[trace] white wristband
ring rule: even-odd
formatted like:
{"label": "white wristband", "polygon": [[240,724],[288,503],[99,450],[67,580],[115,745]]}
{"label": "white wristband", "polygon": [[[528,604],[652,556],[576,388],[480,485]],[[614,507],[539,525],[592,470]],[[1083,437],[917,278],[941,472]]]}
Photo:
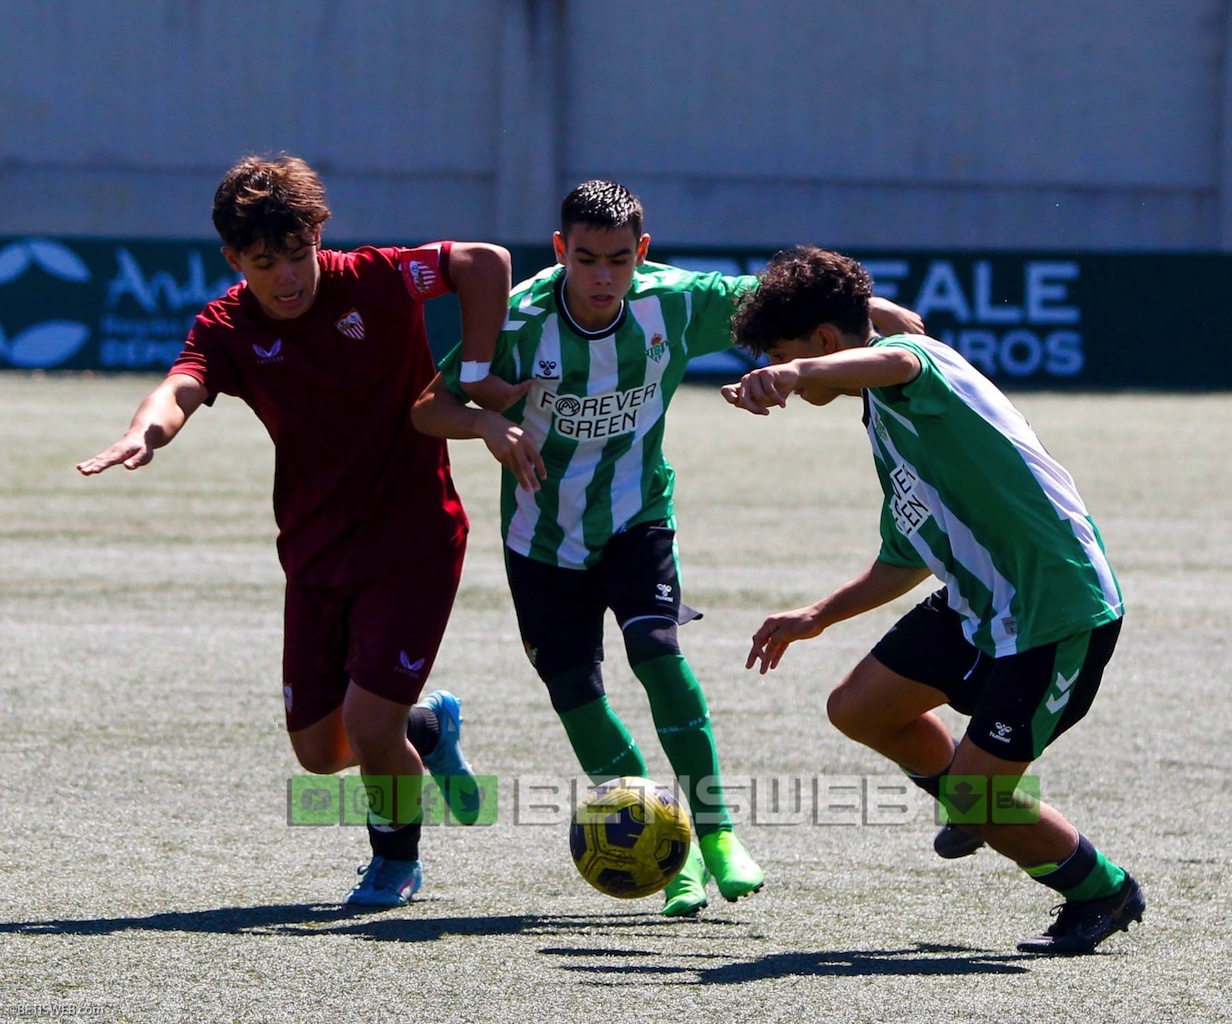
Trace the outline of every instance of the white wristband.
{"label": "white wristband", "polygon": [[489,374],[490,362],[468,361],[462,361],[460,365],[459,377],[460,383],[474,383],[482,380]]}

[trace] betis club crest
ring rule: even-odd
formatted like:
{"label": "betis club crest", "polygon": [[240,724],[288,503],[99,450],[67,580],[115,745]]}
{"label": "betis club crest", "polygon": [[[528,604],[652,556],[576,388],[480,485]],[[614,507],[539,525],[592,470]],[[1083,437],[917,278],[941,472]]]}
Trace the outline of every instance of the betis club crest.
{"label": "betis club crest", "polygon": [[648,358],[658,363],[666,352],[668,347],[661,334],[655,333],[652,338],[649,346],[646,351]]}

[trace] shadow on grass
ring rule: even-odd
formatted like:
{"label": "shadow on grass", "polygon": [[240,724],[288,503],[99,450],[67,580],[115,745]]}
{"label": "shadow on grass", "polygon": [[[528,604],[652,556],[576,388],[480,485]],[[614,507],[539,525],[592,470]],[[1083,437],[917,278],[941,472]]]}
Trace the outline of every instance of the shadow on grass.
{"label": "shadow on grass", "polygon": [[[714,955],[698,955],[671,953],[645,954],[657,958],[659,962],[642,964],[626,963],[607,963],[565,964],[562,969],[595,974],[594,984],[642,984],[657,979],[668,984],[673,975],[683,984],[736,984],[801,976],[950,976],[1027,973],[1028,969],[1021,961],[1034,959],[1022,954],[1000,955],[967,947],[918,944],[912,948],[887,950],[858,950],[774,953],[748,960],[736,960],[720,965],[674,965],[663,960],[714,959]],[[539,951],[544,954],[566,957],[631,958],[637,955],[631,951],[568,949],[552,948]]]}
{"label": "shadow on grass", "polygon": [[447,936],[534,935],[578,935],[595,928],[603,930],[653,926],[660,920],[656,915],[626,913],[563,915],[501,915],[477,917],[406,917],[426,905],[423,901],[390,912],[332,904],[260,905],[126,917],[21,921],[0,921],[0,934],[91,936],[136,931],[267,935],[278,936],[350,935],[371,941],[422,942]]}
{"label": "shadow on grass", "polygon": [[[207,933],[279,937],[346,936],[378,942],[429,942],[448,936],[474,937],[512,935],[588,938],[623,934],[627,938],[668,938],[681,927],[701,927],[703,922],[667,922],[656,915],[628,913],[561,915],[500,915],[476,917],[405,916],[426,905],[422,902],[394,911],[376,911],[333,904],[291,904],[225,908],[124,917],[0,922],[0,934],[98,936],[128,932]],[[999,955],[967,947],[919,944],[906,949],[780,952],[745,960],[714,952],[685,952],[678,949],[611,948],[574,945],[540,948],[540,955],[560,958],[562,970],[590,975],[589,984],[616,986],[626,984],[738,984],[797,976],[948,976],[1025,973],[1027,956]],[[703,923],[709,935],[711,926],[740,927],[736,922],[708,919]]]}

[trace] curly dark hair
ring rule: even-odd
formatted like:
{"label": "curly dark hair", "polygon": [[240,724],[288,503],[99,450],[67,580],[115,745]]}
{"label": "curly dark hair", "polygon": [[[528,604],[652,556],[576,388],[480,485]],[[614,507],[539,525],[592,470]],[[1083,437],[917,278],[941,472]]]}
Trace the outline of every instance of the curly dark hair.
{"label": "curly dark hair", "polygon": [[869,329],[869,302],[872,292],[872,279],[861,264],[843,254],[810,246],[798,246],[776,253],[759,278],[758,288],[745,295],[731,322],[734,344],[754,355],[761,355],[779,342],[809,336],[817,326],[831,322],[844,333],[859,334]]}
{"label": "curly dark hair", "polygon": [[567,239],[571,227],[580,223],[608,230],[616,230],[627,227],[631,228],[635,237],[641,239],[644,211],[640,199],[621,184],[603,179],[592,179],[579,185],[566,196],[561,205],[561,235]]}
{"label": "curly dark hair", "polygon": [[213,207],[213,223],[225,245],[236,252],[244,252],[262,241],[270,251],[285,252],[296,247],[288,244],[288,238],[309,239],[332,213],[326,203],[325,189],[315,171],[302,159],[284,154],[274,158],[253,155],[245,156],[228,171],[216,192]]}

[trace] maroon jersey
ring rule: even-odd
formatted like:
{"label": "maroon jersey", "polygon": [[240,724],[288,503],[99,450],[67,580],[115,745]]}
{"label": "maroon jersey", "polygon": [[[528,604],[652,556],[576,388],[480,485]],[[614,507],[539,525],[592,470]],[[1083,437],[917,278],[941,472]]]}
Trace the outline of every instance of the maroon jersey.
{"label": "maroon jersey", "polygon": [[308,313],[291,320],[267,318],[243,281],[203,309],[170,373],[190,374],[206,387],[210,403],[219,392],[239,397],[253,409],[275,443],[274,514],[279,529],[278,554],[289,581],[307,585],[338,585],[360,581],[412,562],[415,553],[466,531],[466,516],[452,482],[445,441],[418,433],[410,422],[413,402],[436,374],[424,324],[423,302],[453,289],[448,275],[449,241],[412,249],[364,247],[353,252],[319,251],[320,289]]}

